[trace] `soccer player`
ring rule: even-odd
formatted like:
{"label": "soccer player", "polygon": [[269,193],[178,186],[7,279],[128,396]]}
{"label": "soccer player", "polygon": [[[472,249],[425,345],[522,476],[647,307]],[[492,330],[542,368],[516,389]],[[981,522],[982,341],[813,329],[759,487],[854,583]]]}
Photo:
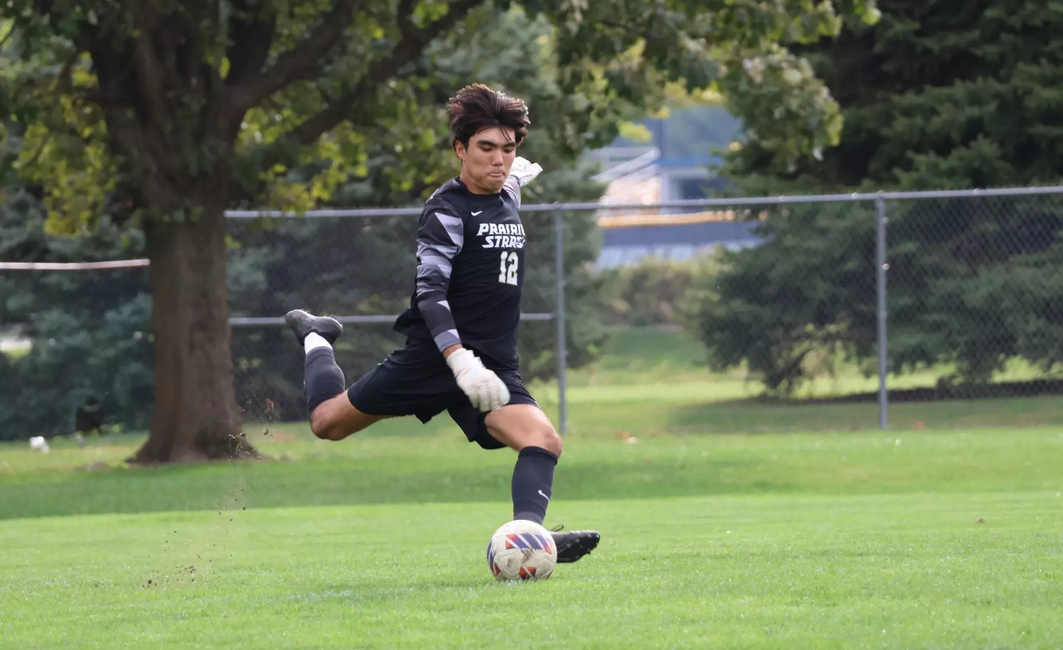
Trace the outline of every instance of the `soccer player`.
{"label": "soccer player", "polygon": [[[550,500],[555,466],[562,451],[562,439],[521,381],[518,369],[517,341],[525,255],[525,234],[518,211],[522,185],[533,179],[542,169],[515,155],[531,124],[525,102],[476,83],[460,90],[448,105],[453,150],[461,163],[461,173],[438,188],[424,204],[416,242],[418,263],[410,306],[397,320],[393,329],[406,336],[406,343],[346,390],[344,375],[336,363],[332,346],[343,331],[341,322],[295,309],[285,316],[305,350],[305,390],[311,427],[317,438],[339,441],[385,418],[414,415],[424,423],[445,410],[470,440],[485,449],[511,448],[518,453],[511,485],[514,518],[543,523]],[[553,532],[559,562],[574,562],[597,547],[600,537],[595,531]]]}

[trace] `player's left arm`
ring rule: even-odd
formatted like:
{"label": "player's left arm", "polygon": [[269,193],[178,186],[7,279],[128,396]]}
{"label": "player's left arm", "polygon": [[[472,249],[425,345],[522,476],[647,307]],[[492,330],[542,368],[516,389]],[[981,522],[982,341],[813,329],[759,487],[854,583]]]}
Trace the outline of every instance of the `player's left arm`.
{"label": "player's left arm", "polygon": [[505,182],[503,188],[506,191],[513,197],[519,208],[521,201],[521,187],[527,184],[542,172],[542,167],[537,163],[533,163],[522,157],[516,157],[511,167],[510,173]]}

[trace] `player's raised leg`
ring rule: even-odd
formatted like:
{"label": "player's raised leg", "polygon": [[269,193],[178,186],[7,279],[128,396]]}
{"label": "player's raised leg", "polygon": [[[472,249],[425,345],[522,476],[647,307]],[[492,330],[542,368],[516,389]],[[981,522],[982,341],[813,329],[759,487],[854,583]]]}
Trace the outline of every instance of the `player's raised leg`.
{"label": "player's raised leg", "polygon": [[[562,451],[562,439],[544,413],[534,404],[510,404],[487,414],[484,422],[489,433],[495,439],[518,452],[511,487],[515,519],[523,519],[542,524],[551,498],[554,470]],[[592,551],[598,544],[601,536],[595,531],[575,531],[564,533],[554,531],[553,535],[558,554],[558,562],[574,562]]]}
{"label": "player's raised leg", "polygon": [[319,438],[338,441],[384,418],[380,416],[372,416],[361,412],[352,405],[346,394],[344,374],[336,362],[332,346],[342,333],[343,325],[333,318],[315,316],[303,310],[291,310],[284,319],[304,347],[306,355],[304,367],[304,390],[312,432]]}

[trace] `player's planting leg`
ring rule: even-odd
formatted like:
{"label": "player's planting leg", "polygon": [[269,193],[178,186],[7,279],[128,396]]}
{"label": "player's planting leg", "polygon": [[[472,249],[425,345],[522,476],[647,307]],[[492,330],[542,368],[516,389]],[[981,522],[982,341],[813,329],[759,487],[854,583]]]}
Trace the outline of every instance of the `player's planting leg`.
{"label": "player's planting leg", "polygon": [[304,367],[304,390],[312,431],[319,439],[340,440],[384,418],[362,413],[353,407],[346,395],[344,374],[336,362],[332,346],[342,333],[343,325],[333,318],[315,316],[301,310],[292,310],[284,318],[304,347],[306,355]]}
{"label": "player's planting leg", "polygon": [[562,451],[562,440],[546,416],[538,407],[528,404],[512,404],[487,414],[485,424],[491,436],[518,452],[518,457],[514,470],[511,487],[515,519],[529,520],[541,524],[545,518],[552,493],[554,470]]}
{"label": "player's planting leg", "polygon": [[527,446],[519,451],[512,479],[511,486],[514,514],[514,519],[528,520],[541,524],[545,518],[547,509],[552,492],[554,470],[559,457],[548,449],[538,446]]}
{"label": "player's planting leg", "polygon": [[[554,470],[562,451],[562,439],[543,412],[533,404],[512,404],[487,414],[485,421],[486,427],[493,438],[518,452],[511,487],[515,520],[527,520],[542,524],[551,499]],[[592,551],[601,539],[596,531],[576,531],[565,533],[554,531],[552,535],[557,546],[557,562],[574,562]]]}

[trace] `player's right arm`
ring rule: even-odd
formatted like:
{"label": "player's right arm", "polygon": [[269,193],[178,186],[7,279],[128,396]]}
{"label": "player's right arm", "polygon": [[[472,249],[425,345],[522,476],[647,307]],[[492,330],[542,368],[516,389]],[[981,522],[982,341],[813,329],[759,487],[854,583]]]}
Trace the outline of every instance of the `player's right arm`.
{"label": "player's right arm", "polygon": [[464,224],[461,218],[454,215],[455,211],[442,204],[430,202],[422,213],[417,238],[417,266],[415,301],[436,345],[441,352],[461,344],[447,298],[454,261],[464,245]]}
{"label": "player's right arm", "polygon": [[482,411],[492,411],[508,403],[510,397],[508,389],[492,370],[487,369],[471,350],[463,348],[447,299],[454,261],[464,244],[464,223],[451,209],[430,201],[422,213],[417,240],[417,254],[418,264],[415,295],[417,307],[429,330],[437,347],[444,356],[460,388],[469,398],[474,407]]}

